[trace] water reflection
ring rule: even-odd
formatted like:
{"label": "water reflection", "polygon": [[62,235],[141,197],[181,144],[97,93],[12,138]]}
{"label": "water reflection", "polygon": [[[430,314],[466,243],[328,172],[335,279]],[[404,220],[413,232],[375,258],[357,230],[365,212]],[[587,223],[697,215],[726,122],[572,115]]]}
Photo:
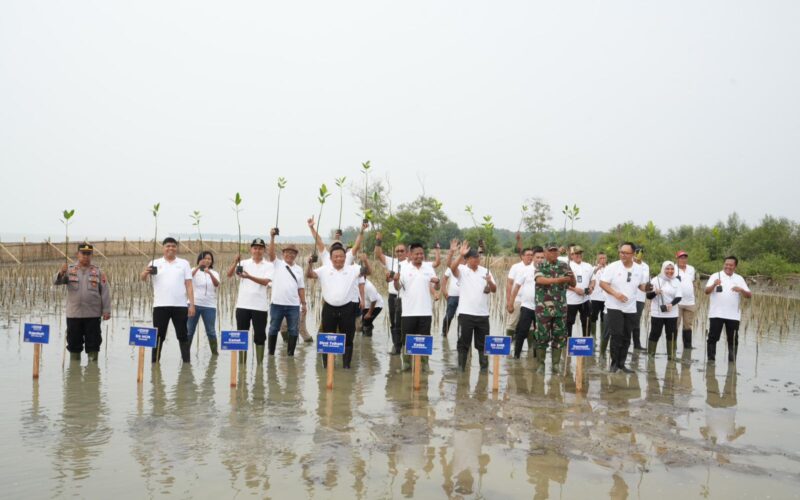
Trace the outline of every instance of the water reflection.
{"label": "water reflection", "polygon": [[707,391],[706,404],[706,424],[700,430],[703,437],[714,444],[723,444],[735,441],[745,433],[746,426],[736,426],[736,416],[738,404],[737,397],[737,386],[738,378],[735,364],[729,363],[728,366],[723,389],[720,391],[718,380],[715,373],[715,366],[711,364],[707,365],[705,378]]}

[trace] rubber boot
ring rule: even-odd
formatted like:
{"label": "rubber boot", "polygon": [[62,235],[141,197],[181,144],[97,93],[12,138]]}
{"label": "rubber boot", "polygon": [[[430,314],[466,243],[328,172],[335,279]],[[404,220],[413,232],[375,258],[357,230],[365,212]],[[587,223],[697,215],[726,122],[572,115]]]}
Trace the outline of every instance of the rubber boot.
{"label": "rubber boot", "polygon": [[[261,345],[257,345],[255,346],[256,354],[256,360],[258,365],[260,365],[263,363],[264,353],[264,346],[263,344]],[[275,337],[269,337],[271,338],[275,338],[278,336],[273,336]]]}
{"label": "rubber boot", "polygon": [[97,362],[98,360],[98,354],[100,354],[96,351],[94,352],[90,352],[88,353],[88,357],[89,361]]}
{"label": "rubber boot", "polygon": [[674,338],[673,340],[667,339],[666,346],[667,344],[667,350],[668,360],[673,361],[674,361],[675,357],[675,353],[676,341]]}
{"label": "rubber boot", "polygon": [[422,364],[421,369],[422,373],[431,373],[431,371],[429,363],[429,357],[427,356],[422,356],[421,358]]}
{"label": "rubber boot", "polygon": [[179,343],[182,360],[185,363],[190,363],[190,344],[187,340]]}
{"label": "rubber boot", "polygon": [[621,371],[627,374],[634,373],[633,370],[625,366],[625,362],[627,357],[627,352],[628,348],[627,346],[623,346],[618,349],[617,356],[617,368]]}
{"label": "rubber boot", "polygon": [[288,340],[288,349],[287,353],[290,357],[294,356],[295,349],[298,341],[298,338],[295,336],[290,336]]}
{"label": "rubber boot", "polygon": [[458,365],[461,372],[465,372],[466,370],[467,361],[468,353],[465,351],[458,351]]}
{"label": "rubber boot", "polygon": [[689,350],[693,349],[692,344],[692,329],[683,329],[682,332],[683,350]]}
{"label": "rubber boot", "polygon": [[652,358],[655,356],[657,348],[657,341],[652,341],[651,339],[648,343],[648,357]]}
{"label": "rubber boot", "polygon": [[593,321],[589,321],[589,334],[592,338],[596,338],[596,327],[597,323]]}
{"label": "rubber boot", "polygon": [[81,359],[81,354],[80,352],[74,353],[76,352],[70,352],[70,360],[73,361],[80,361]]}
{"label": "rubber boot", "polygon": [[[268,354],[272,357],[275,353],[277,341],[277,335],[272,335],[268,336]],[[262,347],[262,353],[263,351],[263,345]]]}
{"label": "rubber boot", "polygon": [[482,372],[486,372],[488,371],[488,367],[489,363],[487,354],[486,356],[483,351],[478,351],[479,355],[479,359],[480,371]]}
{"label": "rubber boot", "polygon": [[536,358],[535,341],[535,339],[533,331],[529,331],[527,336],[529,355],[533,357],[534,358]]}
{"label": "rubber boot", "polygon": [[559,371],[560,364],[562,353],[562,349],[558,348],[552,348],[551,353],[551,373],[558,373]]}
{"label": "rubber boot", "polygon": [[400,345],[401,341],[400,332],[393,329],[391,332],[392,342],[393,348],[391,352],[392,355],[400,355],[402,347]]}
{"label": "rubber boot", "polygon": [[513,338],[515,334],[515,330],[511,329],[506,329],[506,336],[509,336]]}
{"label": "rubber boot", "polygon": [[546,348],[538,348],[538,346],[535,350],[535,355],[537,364],[536,371],[540,373],[544,373],[546,356],[546,352],[547,352]]}
{"label": "rubber boot", "polygon": [[209,345],[210,351],[211,349],[212,356],[218,356],[218,343],[216,337],[212,338],[208,338]]}
{"label": "rubber boot", "polygon": [[285,343],[288,342],[288,332],[280,330],[282,331],[278,332],[280,333],[282,339]]}
{"label": "rubber boot", "polygon": [[411,371],[412,365],[412,361],[411,356],[406,354],[402,354],[402,371],[406,372]]}
{"label": "rubber boot", "polygon": [[600,357],[604,358],[606,357],[606,353],[609,343],[609,337],[601,333],[600,346]]}
{"label": "rubber boot", "polygon": [[247,351],[239,351],[238,361],[240,365],[242,364],[246,364],[247,360]]}

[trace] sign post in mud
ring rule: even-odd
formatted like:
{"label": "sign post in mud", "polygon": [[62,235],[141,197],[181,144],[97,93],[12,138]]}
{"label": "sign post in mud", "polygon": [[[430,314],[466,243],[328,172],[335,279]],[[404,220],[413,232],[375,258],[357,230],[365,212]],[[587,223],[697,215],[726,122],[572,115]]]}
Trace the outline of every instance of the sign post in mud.
{"label": "sign post in mud", "polygon": [[499,392],[499,380],[500,358],[510,356],[511,348],[511,341],[512,337],[506,336],[485,336],[484,354],[493,357],[493,381],[492,388],[493,392]]}
{"label": "sign post in mud", "polygon": [[431,356],[433,349],[433,337],[429,335],[408,335],[406,338],[406,354],[411,355],[413,364],[413,386],[414,390],[420,390],[421,384],[421,368],[422,356]]}
{"label": "sign post in mud", "polygon": [[137,384],[141,384],[143,379],[145,348],[155,348],[158,332],[156,328],[131,326],[130,328],[129,339],[129,345],[139,347],[138,351]]}
{"label": "sign post in mud", "polygon": [[326,386],[329,391],[333,388],[334,368],[334,355],[342,355],[345,351],[345,344],[346,336],[343,334],[318,333],[317,338],[317,353],[327,355],[327,377]]}
{"label": "sign post in mud", "polygon": [[34,344],[33,369],[33,378],[38,380],[39,376],[41,350],[41,344],[49,344],[49,325],[25,323],[23,341],[25,342]]}
{"label": "sign post in mud", "polygon": [[221,350],[227,351],[231,351],[231,358],[230,387],[237,387],[237,372],[238,368],[237,361],[237,353],[243,351],[248,351],[248,343],[249,331],[221,331]]}
{"label": "sign post in mud", "polygon": [[568,352],[569,356],[577,357],[576,366],[576,388],[579,392],[583,390],[583,357],[592,356],[594,352],[594,338],[590,337],[570,337],[568,340]]}

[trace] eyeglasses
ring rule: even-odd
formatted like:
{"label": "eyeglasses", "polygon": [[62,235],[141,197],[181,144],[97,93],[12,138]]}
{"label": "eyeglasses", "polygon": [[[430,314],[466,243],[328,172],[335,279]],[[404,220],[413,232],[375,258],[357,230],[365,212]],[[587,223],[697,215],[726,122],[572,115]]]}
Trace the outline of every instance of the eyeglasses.
{"label": "eyeglasses", "polygon": [[622,255],[633,255],[633,252],[626,252],[620,251],[619,253]]}

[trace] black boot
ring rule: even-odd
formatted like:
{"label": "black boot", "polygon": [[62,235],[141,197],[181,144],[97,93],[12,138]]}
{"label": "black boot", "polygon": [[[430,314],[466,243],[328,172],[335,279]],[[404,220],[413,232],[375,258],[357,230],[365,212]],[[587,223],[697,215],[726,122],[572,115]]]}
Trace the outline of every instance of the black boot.
{"label": "black boot", "polygon": [[525,337],[518,335],[514,340],[514,358],[516,359],[520,359],[523,346],[525,341]]}
{"label": "black boot", "polygon": [[392,329],[391,334],[393,346],[392,355],[398,355],[402,353],[401,337],[399,329],[394,328],[396,329]]}
{"label": "black boot", "polygon": [[268,337],[268,353],[270,356],[274,356],[276,348],[277,340],[278,336],[276,335],[271,335],[269,336]]}
{"label": "black boot", "polygon": [[465,372],[466,370],[466,365],[467,363],[468,353],[465,351],[458,350],[458,365],[461,372]]}
{"label": "black boot", "polygon": [[188,341],[184,341],[179,343],[182,360],[185,363],[190,363],[190,347],[191,347]]}
{"label": "black boot", "polygon": [[289,357],[294,356],[295,349],[297,344],[298,340],[297,336],[289,336],[288,343],[288,349],[287,353]]}
{"label": "black boot", "polygon": [[216,337],[214,338],[209,338],[209,347],[213,356],[218,356],[218,343]]}
{"label": "black boot", "polygon": [[623,344],[619,349],[617,353],[617,368],[621,371],[627,374],[634,373],[632,369],[626,367],[625,364],[627,356],[628,345]]}
{"label": "black boot", "polygon": [[151,349],[151,359],[152,363],[156,363],[160,362],[161,352],[163,348],[164,339],[158,337],[157,342],[155,347]]}
{"label": "black boot", "polygon": [[686,329],[682,330],[682,335],[683,347],[685,350],[689,350],[693,349],[692,346],[692,330],[690,329]]}
{"label": "black boot", "polygon": [[483,351],[478,351],[479,353],[479,358],[480,372],[484,372],[488,371],[488,367],[489,363],[487,354],[486,356]]}
{"label": "black boot", "polygon": [[351,363],[353,355],[353,349],[352,347],[348,348],[346,346],[345,352],[343,356],[343,366],[346,370],[351,368]]}
{"label": "black boot", "polygon": [[716,348],[716,342],[714,342],[707,336],[707,360],[710,362],[715,362]]}
{"label": "black boot", "polygon": [[728,334],[726,329],[726,337],[728,348],[728,363],[735,363],[737,358],[738,350],[738,330],[734,330],[732,336]]}

